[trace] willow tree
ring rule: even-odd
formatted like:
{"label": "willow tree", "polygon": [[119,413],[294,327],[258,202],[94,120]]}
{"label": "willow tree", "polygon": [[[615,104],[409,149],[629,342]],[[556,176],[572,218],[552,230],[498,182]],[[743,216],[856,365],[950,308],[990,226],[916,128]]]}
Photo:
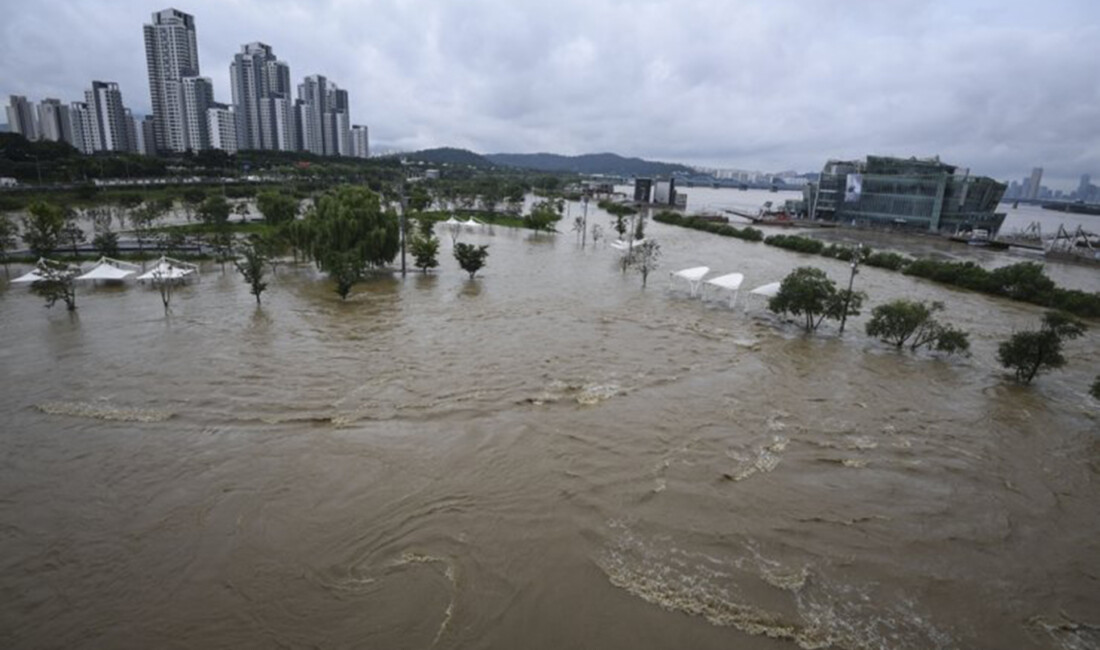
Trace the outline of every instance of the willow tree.
{"label": "willow tree", "polygon": [[353,285],[359,282],[368,267],[375,267],[392,262],[400,250],[399,223],[396,213],[383,210],[380,196],[365,188],[353,186],[340,186],[322,196],[303,222],[308,232],[306,252],[321,270],[329,274],[336,284],[336,292],[345,300]]}

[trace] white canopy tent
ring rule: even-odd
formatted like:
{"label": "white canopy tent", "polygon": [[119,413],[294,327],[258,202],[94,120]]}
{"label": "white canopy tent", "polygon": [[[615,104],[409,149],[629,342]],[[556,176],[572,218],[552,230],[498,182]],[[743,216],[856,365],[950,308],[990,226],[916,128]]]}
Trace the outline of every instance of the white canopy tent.
{"label": "white canopy tent", "polygon": [[120,281],[138,272],[139,268],[135,265],[105,257],[102,257],[92,269],[76,278],[78,280],[95,280]]}
{"label": "white canopy tent", "polygon": [[456,219],[452,216],[447,219],[447,220],[443,222],[443,225],[448,226],[460,226],[464,223]]}
{"label": "white canopy tent", "polygon": [[706,266],[700,266],[685,269],[670,273],[670,277],[685,279],[689,284],[689,294],[692,298],[697,294],[702,280],[711,269]]}
{"label": "white canopy tent", "polygon": [[618,250],[630,250],[634,246],[639,246],[645,242],[645,239],[635,239],[637,240],[629,241],[617,240],[609,245]]}
{"label": "white canopy tent", "polygon": [[779,282],[774,282],[756,287],[749,292],[752,294],[767,297],[774,297],[778,293],[781,283]]}
{"label": "white canopy tent", "polygon": [[36,268],[23,275],[11,280],[11,283],[32,283],[44,279],[38,272],[37,268]]}
{"label": "white canopy tent", "polygon": [[479,228],[487,225],[478,221],[471,216],[467,221],[463,222],[462,221],[462,225],[469,227]]}
{"label": "white canopy tent", "polygon": [[706,283],[730,292],[729,305],[732,309],[739,294],[739,290],[744,280],[744,274],[735,272],[707,280]]}
{"label": "white canopy tent", "polygon": [[68,264],[61,262],[55,262],[42,258],[38,260],[35,268],[23,275],[11,280],[11,283],[31,283],[47,279],[41,273],[41,266],[48,263],[56,267],[64,266],[69,270],[75,273],[79,273],[81,269],[78,265]]}
{"label": "white canopy tent", "polygon": [[162,256],[151,270],[137,277],[138,280],[150,280],[157,281],[182,279],[197,272],[198,268],[196,265],[189,263]]}

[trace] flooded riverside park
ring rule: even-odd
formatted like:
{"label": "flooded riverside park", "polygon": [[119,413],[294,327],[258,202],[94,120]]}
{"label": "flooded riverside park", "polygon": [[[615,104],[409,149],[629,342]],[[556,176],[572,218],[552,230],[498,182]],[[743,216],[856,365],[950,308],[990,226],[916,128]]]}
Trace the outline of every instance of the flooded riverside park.
{"label": "flooded riverside park", "polygon": [[[313,266],[280,265],[259,308],[239,274],[206,263],[199,279],[177,290],[167,317],[156,289],[143,285],[80,287],[75,314],[49,309],[24,287],[0,281],[0,464],[0,645],[6,648],[295,647],[382,648],[921,648],[1099,648],[1100,640],[1100,404],[1087,393],[1100,368],[1100,323],[1066,346],[1067,366],[1020,387],[996,361],[996,347],[1015,331],[1038,327],[1043,309],[865,266],[854,281],[869,299],[841,336],[829,322],[814,337],[767,311],[766,301],[747,292],[808,264],[846,285],[847,263],[651,222],[646,233],[664,254],[646,289],[603,241],[582,248],[564,219],[556,236],[507,228],[461,233],[457,240],[490,245],[486,267],[471,281],[451,257],[452,237],[439,226],[440,268],[429,275],[383,273],[357,286],[345,303]],[[970,357],[901,353],[862,332],[872,306],[901,297],[945,303],[941,320],[971,332]],[[746,276],[734,308],[721,293],[692,298],[667,272],[699,265]],[[992,266],[1026,259],[916,238],[869,242],[879,250],[943,254]],[[1049,263],[1046,272],[1063,288],[1100,289],[1097,269]],[[588,219],[610,233],[609,217],[591,206]],[[813,234],[858,240],[861,232]]]}

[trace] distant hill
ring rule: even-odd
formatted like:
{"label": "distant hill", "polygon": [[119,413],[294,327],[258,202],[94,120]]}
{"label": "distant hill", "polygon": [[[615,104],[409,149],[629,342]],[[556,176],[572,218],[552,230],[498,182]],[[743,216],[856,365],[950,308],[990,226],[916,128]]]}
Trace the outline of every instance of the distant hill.
{"label": "distant hill", "polygon": [[649,176],[668,175],[675,172],[691,172],[690,168],[683,165],[649,161],[638,158],[627,158],[611,153],[588,154],[576,156],[565,156],[546,153],[524,154],[489,154],[484,157],[498,165],[545,171],[632,176]]}
{"label": "distant hill", "polygon": [[476,167],[493,167],[494,163],[482,156],[469,150],[449,147],[422,150],[411,153],[399,154],[403,159],[440,165],[446,164],[453,165],[468,165]]}

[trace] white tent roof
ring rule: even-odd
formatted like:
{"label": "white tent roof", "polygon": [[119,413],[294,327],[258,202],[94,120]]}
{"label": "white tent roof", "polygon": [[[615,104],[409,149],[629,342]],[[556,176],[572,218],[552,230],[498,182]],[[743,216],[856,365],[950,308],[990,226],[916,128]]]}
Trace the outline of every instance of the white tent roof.
{"label": "white tent roof", "polygon": [[[32,283],[45,279],[39,272],[38,266],[51,261],[44,259],[40,259],[33,270],[10,281],[13,283]],[[71,264],[64,264],[71,271],[79,272],[81,267]],[[55,265],[62,265],[62,262],[50,262]]]}
{"label": "white tent roof", "polygon": [[774,282],[759,286],[751,290],[751,294],[761,295],[768,297],[774,297],[778,293],[781,282]]}
{"label": "white tent roof", "polygon": [[474,227],[480,227],[484,225],[484,224],[478,221],[471,217],[467,221],[463,222],[463,225]]}
{"label": "white tent roof", "polygon": [[710,271],[710,268],[705,266],[698,267],[694,267],[674,272],[672,275],[685,279],[692,282],[700,280]]}
{"label": "white tent roof", "polygon": [[447,220],[442,223],[445,225],[463,225],[463,222],[456,219],[452,216],[447,219]]}
{"label": "white tent roof", "polygon": [[44,279],[37,271],[37,269],[33,269],[27,273],[10,281],[13,283],[30,283]]}
{"label": "white tent roof", "polygon": [[634,246],[639,246],[645,242],[645,239],[637,239],[632,241],[617,240],[609,245],[612,247],[619,250],[627,250]]}
{"label": "white tent roof", "polygon": [[133,265],[104,257],[97,262],[96,266],[86,273],[77,277],[76,280],[121,280],[137,272],[137,268]]}
{"label": "white tent roof", "polygon": [[161,257],[153,268],[147,272],[137,277],[138,280],[169,280],[182,278],[196,272],[197,268],[194,264],[183,262],[165,257]]}
{"label": "white tent roof", "polygon": [[744,278],[743,273],[731,273],[705,281],[709,284],[725,289],[733,291],[739,290]]}

